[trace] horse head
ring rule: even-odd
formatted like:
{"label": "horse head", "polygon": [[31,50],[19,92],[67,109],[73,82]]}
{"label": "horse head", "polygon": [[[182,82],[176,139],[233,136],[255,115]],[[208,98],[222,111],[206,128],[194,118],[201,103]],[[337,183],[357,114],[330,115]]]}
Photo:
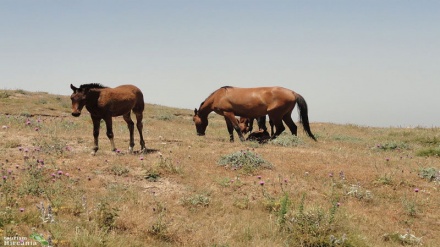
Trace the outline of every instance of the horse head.
{"label": "horse head", "polygon": [[193,120],[195,124],[197,133],[199,136],[203,136],[205,135],[205,131],[207,127],[208,123],[208,119],[206,115],[206,117],[203,117],[199,116],[197,108],[196,110],[195,108],[194,113]]}
{"label": "horse head", "polygon": [[251,128],[251,123],[249,118],[241,117],[239,119],[239,127],[242,133],[245,134],[248,132],[252,131]]}
{"label": "horse head", "polygon": [[82,109],[86,103],[86,97],[89,90],[88,88],[78,88],[74,86],[71,84],[70,86],[73,91],[72,96],[71,94],[72,108],[72,115],[75,117],[79,117]]}

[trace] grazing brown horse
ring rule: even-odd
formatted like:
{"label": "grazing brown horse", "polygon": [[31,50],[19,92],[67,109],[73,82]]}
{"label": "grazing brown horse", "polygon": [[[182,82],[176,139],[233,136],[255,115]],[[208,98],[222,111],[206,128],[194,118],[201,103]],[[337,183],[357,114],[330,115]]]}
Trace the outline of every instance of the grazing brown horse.
{"label": "grazing brown horse", "polygon": [[142,132],[143,126],[142,122],[144,106],[143,94],[138,87],[131,85],[122,85],[115,88],[111,88],[105,87],[100,84],[93,83],[82,85],[78,88],[71,84],[70,86],[73,91],[71,96],[72,106],[72,115],[75,117],[79,117],[84,106],[90,112],[93,123],[94,146],[92,155],[96,153],[98,149],[98,140],[101,118],[105,121],[107,129],[106,133],[111,143],[112,151],[116,151],[112,126],[112,117],[120,116],[122,115],[128,126],[130,137],[129,149],[130,153],[133,151],[134,143],[134,123],[131,118],[131,110],[135,114],[137,122],[136,124],[140,137],[141,152],[145,152],[146,150]]}
{"label": "grazing brown horse", "polygon": [[234,128],[242,141],[245,140],[239,126],[239,122],[234,116],[239,116],[247,118],[255,118],[268,115],[275,126],[277,132],[270,138],[275,138],[282,133],[285,129],[283,122],[288,126],[293,135],[297,135],[297,127],[291,117],[291,114],[296,104],[298,105],[300,119],[305,131],[309,137],[316,141],[315,137],[312,133],[310,129],[308,117],[308,110],[306,102],[301,95],[291,90],[280,87],[239,88],[226,86],[215,91],[202,102],[198,110],[194,110],[193,120],[195,124],[198,135],[204,135],[208,124],[208,114],[213,111],[220,115],[224,116],[231,138],[230,140],[233,141],[232,133]]}

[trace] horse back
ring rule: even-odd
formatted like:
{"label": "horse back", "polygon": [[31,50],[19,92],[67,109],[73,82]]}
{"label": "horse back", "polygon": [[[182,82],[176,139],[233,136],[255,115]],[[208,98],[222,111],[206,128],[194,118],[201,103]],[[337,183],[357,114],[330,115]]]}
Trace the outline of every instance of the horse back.
{"label": "horse back", "polygon": [[291,90],[281,87],[267,87],[245,88],[239,88],[233,87],[231,88],[227,88],[225,93],[217,95],[217,107],[227,111],[229,110],[235,112],[237,115],[249,117],[256,117],[266,115],[268,111],[275,108],[284,107],[292,108],[296,100],[295,93]]}
{"label": "horse back", "polygon": [[98,106],[111,112],[113,116],[118,116],[126,114],[132,110],[135,112],[142,112],[144,109],[144,104],[143,95],[140,89],[133,85],[126,84],[128,85],[123,85],[113,88],[106,88],[101,90],[100,95],[98,101]]}

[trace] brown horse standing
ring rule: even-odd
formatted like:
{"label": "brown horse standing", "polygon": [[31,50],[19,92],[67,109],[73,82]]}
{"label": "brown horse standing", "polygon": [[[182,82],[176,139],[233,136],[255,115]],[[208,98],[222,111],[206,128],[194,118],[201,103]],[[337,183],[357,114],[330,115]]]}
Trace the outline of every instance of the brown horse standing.
{"label": "brown horse standing", "polygon": [[111,88],[105,87],[100,84],[93,83],[91,84],[85,84],[77,88],[71,84],[70,86],[73,91],[71,96],[72,106],[72,116],[79,117],[84,106],[90,112],[93,123],[93,132],[95,148],[93,148],[93,155],[98,151],[98,139],[101,119],[104,119],[107,129],[106,135],[110,140],[112,148],[112,152],[116,150],[114,142],[114,137],[112,127],[112,117],[120,116],[122,115],[128,126],[130,137],[129,149],[130,153],[133,151],[134,143],[134,123],[131,118],[131,110],[135,114],[137,122],[136,124],[140,137],[141,152],[145,152],[146,150],[142,132],[143,126],[142,122],[143,116],[144,104],[143,95],[139,88],[133,85],[122,85],[115,88]]}
{"label": "brown horse standing", "polygon": [[215,91],[200,105],[199,109],[194,110],[195,115],[193,117],[198,135],[204,135],[208,124],[208,115],[213,111],[225,118],[232,142],[233,140],[233,129],[235,129],[239,136],[241,141],[245,141],[240,129],[238,120],[234,116],[239,116],[247,118],[255,118],[268,115],[275,126],[276,131],[272,138],[275,138],[282,133],[285,129],[283,122],[288,126],[293,135],[297,135],[297,127],[291,117],[291,114],[296,104],[298,104],[300,119],[305,131],[309,137],[316,141],[316,139],[312,133],[309,125],[307,104],[303,97],[299,94],[291,90],[285,88],[279,87],[239,88],[226,86]]}

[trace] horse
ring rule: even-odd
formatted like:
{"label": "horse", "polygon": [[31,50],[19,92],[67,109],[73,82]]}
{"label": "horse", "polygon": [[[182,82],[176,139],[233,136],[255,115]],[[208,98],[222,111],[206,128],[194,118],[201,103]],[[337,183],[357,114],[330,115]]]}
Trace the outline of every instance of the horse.
{"label": "horse", "polygon": [[193,119],[196,127],[196,131],[199,136],[204,136],[208,123],[208,115],[213,111],[218,114],[224,116],[231,139],[231,143],[233,139],[232,133],[234,128],[242,142],[245,140],[239,126],[239,122],[235,116],[239,116],[247,118],[255,118],[268,115],[277,130],[271,138],[273,139],[280,135],[285,129],[283,122],[288,126],[293,135],[297,135],[297,127],[291,117],[291,114],[295,106],[298,105],[300,120],[308,136],[314,140],[317,141],[311,130],[309,125],[307,104],[304,98],[299,94],[291,90],[281,87],[270,87],[242,88],[225,86],[218,89],[212,93],[200,104],[199,109],[195,108]]}
{"label": "horse", "polygon": [[[240,117],[239,120],[239,127],[243,134],[245,134],[248,132],[252,133],[253,127],[253,123],[255,119],[256,118],[248,118]],[[259,132],[267,132],[266,121],[266,116],[262,116],[257,118],[257,123],[259,128]],[[269,122],[271,128],[271,132],[270,136],[272,136],[274,133],[274,125],[271,119]]]}
{"label": "horse", "polygon": [[71,84],[70,86],[73,91],[71,96],[72,106],[72,116],[79,117],[84,106],[90,113],[93,123],[94,148],[92,154],[94,155],[99,150],[98,141],[101,119],[105,120],[107,132],[106,133],[111,143],[112,151],[116,151],[112,126],[112,117],[123,116],[123,118],[127,124],[130,134],[129,152],[132,153],[134,145],[134,123],[131,118],[131,110],[135,114],[137,122],[136,124],[140,137],[141,152],[147,152],[142,132],[143,126],[142,122],[143,116],[144,104],[143,95],[140,89],[133,85],[123,85],[113,88],[106,87],[100,84],[94,83],[90,84],[84,84],[77,88]]}

